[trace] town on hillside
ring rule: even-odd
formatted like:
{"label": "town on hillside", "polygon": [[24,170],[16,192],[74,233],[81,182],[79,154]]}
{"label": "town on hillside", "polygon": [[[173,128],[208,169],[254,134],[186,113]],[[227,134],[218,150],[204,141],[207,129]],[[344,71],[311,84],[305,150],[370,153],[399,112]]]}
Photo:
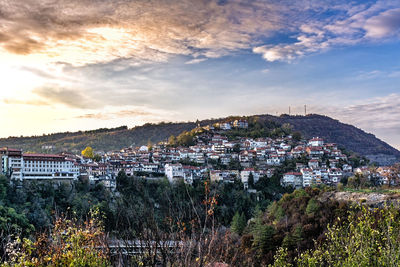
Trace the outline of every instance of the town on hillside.
{"label": "town on hillside", "polygon": [[[190,138],[186,145],[181,145],[174,136],[167,141],[140,147],[130,147],[100,154],[95,154],[89,146],[80,156],[71,153],[49,154],[43,154],[23,153],[20,149],[4,148],[0,149],[0,166],[3,174],[9,176],[12,181],[36,180],[73,181],[79,178],[88,180],[93,184],[102,183],[113,191],[116,187],[116,176],[123,171],[128,177],[142,177],[148,179],[161,179],[165,176],[172,184],[180,180],[190,185],[196,180],[209,179],[213,182],[232,183],[236,181],[242,181],[244,189],[251,191],[253,185],[261,179],[269,179],[274,175],[279,175],[281,186],[299,188],[322,184],[336,186],[340,181],[356,174],[372,176],[371,167],[365,166],[367,160],[358,161],[356,165],[336,144],[326,142],[321,138],[317,137],[307,140],[303,139],[296,133],[283,134],[275,138],[255,138],[230,135],[231,131],[246,131],[250,125],[246,119],[238,119],[196,128],[190,133],[185,133],[182,138]],[[379,167],[374,170],[374,179],[380,184],[386,184],[391,183],[392,168],[388,167]],[[277,170],[288,162],[292,162],[292,169],[279,174]]]}

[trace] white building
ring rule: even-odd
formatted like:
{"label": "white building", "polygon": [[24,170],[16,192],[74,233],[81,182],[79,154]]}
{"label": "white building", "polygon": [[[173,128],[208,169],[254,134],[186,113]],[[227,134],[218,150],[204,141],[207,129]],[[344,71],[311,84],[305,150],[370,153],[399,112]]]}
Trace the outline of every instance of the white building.
{"label": "white building", "polygon": [[0,151],[2,164],[1,162],[1,168],[2,174],[9,175],[10,175],[12,179],[22,179],[22,173],[23,163],[22,154],[22,150],[16,149],[2,148]]}
{"label": "white building", "polygon": [[318,137],[315,137],[309,140],[309,145],[312,146],[316,147],[321,146],[325,145],[324,144],[324,140],[323,139]]}
{"label": "white building", "polygon": [[254,184],[255,182],[256,184],[264,173],[261,171],[256,171],[252,168],[247,168],[240,172],[240,174],[241,180],[244,185],[245,189],[248,188],[248,181],[251,173],[252,176],[253,175]]}
{"label": "white building", "polygon": [[247,120],[236,120],[233,122],[233,126],[236,128],[242,128],[244,129],[248,128],[248,124]]}
{"label": "white building", "polygon": [[303,185],[303,177],[302,173],[298,172],[288,172],[283,175],[282,181],[282,185],[285,186],[292,186],[296,188],[304,186]]}
{"label": "white building", "polygon": [[220,124],[220,129],[225,130],[231,130],[232,126],[231,127],[231,123],[227,122],[224,122]]}
{"label": "white building", "polygon": [[164,168],[165,168],[165,174],[168,179],[171,183],[184,179],[184,173],[183,169],[182,164],[178,163],[179,164],[166,164]]}
{"label": "white building", "polygon": [[77,180],[79,173],[79,169],[77,164],[73,160],[69,160],[64,157],[65,156],[46,154],[22,154],[22,164],[23,166],[21,175],[22,179],[39,180],[55,179],[58,180]]}
{"label": "white building", "polygon": [[314,176],[313,174],[313,170],[309,168],[305,168],[301,169],[301,170],[303,181],[303,187],[308,187],[312,185],[313,180]]}

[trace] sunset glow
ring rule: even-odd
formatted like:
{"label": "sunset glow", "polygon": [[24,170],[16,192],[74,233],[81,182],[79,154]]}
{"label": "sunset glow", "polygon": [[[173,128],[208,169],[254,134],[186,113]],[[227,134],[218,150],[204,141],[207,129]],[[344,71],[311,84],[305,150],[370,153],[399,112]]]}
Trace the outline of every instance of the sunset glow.
{"label": "sunset glow", "polygon": [[0,0],[0,69],[2,84],[0,91],[1,124],[8,127],[2,127],[1,136],[38,134],[126,125],[130,127],[148,122],[194,120],[203,118],[266,113],[275,114],[287,113],[290,105],[293,114],[303,114],[303,105],[308,105],[309,112],[329,115],[369,131],[400,149],[400,41],[400,5],[398,1],[250,1],[132,1],[18,0],[12,1]]}

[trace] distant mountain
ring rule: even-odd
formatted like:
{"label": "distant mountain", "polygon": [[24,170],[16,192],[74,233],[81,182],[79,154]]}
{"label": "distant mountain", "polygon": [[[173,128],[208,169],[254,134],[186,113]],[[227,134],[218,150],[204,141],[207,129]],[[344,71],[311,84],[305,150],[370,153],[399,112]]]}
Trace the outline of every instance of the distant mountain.
{"label": "distant mountain", "polygon": [[[0,147],[6,146],[16,148],[20,148],[25,151],[40,152],[58,152],[63,151],[78,152],[82,150],[87,146],[91,146],[97,151],[105,151],[116,150],[133,145],[138,146],[147,144],[149,142],[156,143],[160,141],[167,140],[169,136],[173,135],[177,136],[184,131],[189,131],[196,127],[197,123],[203,126],[217,122],[226,120],[226,118],[220,118],[196,122],[163,123],[155,124],[147,124],[129,129],[125,126],[111,129],[101,129],[90,131],[69,132],[27,137],[12,137],[0,139]],[[292,125],[294,131],[300,131],[304,137],[309,138],[316,136],[323,137],[326,141],[336,143],[347,149],[358,153],[382,164],[389,163],[400,158],[400,152],[386,143],[380,140],[373,135],[351,125],[345,124],[326,116],[313,114],[305,116],[294,116],[284,115],[280,116],[264,115],[248,116],[249,119],[256,117],[262,123],[269,124],[274,123],[280,125],[287,123]]]}

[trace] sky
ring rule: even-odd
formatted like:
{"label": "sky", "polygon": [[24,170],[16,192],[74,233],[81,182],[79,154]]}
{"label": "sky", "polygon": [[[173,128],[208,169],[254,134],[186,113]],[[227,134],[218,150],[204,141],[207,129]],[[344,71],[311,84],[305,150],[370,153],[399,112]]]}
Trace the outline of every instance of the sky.
{"label": "sky", "polygon": [[190,0],[78,0],[0,0],[0,109],[1,137],[93,129],[104,127],[133,126],[164,121],[184,121],[238,115],[267,114],[277,115],[290,112],[303,115],[306,104],[308,113],[324,114],[361,128],[400,149],[400,1],[252,0],[222,0],[216,1]]}

